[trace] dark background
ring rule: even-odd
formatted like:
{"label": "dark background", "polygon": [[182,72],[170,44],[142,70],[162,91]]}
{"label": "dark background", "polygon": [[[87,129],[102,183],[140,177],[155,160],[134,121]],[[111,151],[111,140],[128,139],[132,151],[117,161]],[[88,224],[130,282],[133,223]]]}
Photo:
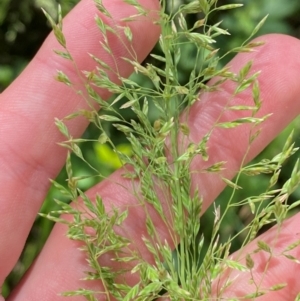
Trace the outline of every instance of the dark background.
{"label": "dark background", "polygon": [[[45,8],[55,19],[58,1],[52,0],[0,0],[0,92],[6,88],[22,70],[33,57],[50,31],[50,27],[40,8]],[[223,28],[228,29],[232,36],[219,38],[219,46],[225,51],[239,45],[248,37],[255,26],[265,15],[269,14],[267,22],[258,34],[273,33],[285,33],[300,38],[300,0],[294,0],[285,1],[279,0],[256,0],[224,1],[217,2],[221,5],[229,3],[241,3],[245,4],[244,8],[219,13],[212,16],[212,22],[223,20]],[[21,258],[3,286],[4,296],[8,295],[10,291],[16,284],[34,259],[42,247],[52,228],[52,223],[38,216],[29,236]],[[109,148],[100,148],[95,145],[87,145],[83,151],[94,166],[98,166],[108,174],[119,166],[118,160]],[[248,208],[240,208],[230,211],[221,230],[224,239],[230,235],[238,232],[249,222],[250,214]],[[292,129],[295,129],[295,139],[296,145],[300,146],[299,136],[300,132],[299,119],[292,124],[261,154],[259,158],[271,158],[282,149],[286,138]],[[263,175],[259,177],[242,179],[248,185],[236,196],[239,200],[246,196],[259,194],[268,183],[269,176]],[[52,188],[41,209],[42,212],[48,212],[55,208],[54,197],[62,198],[58,192]],[[186,57],[185,64],[181,66],[180,75],[184,82],[193,66],[189,66],[188,59],[193,54],[193,50],[187,48],[182,55]],[[283,169],[278,185],[282,185],[288,177],[299,154],[295,154],[288,162]],[[78,1],[74,0],[61,1],[63,13],[66,14]],[[84,174],[90,172],[75,159],[75,169],[78,174]],[[130,152],[130,145],[116,137],[116,143],[124,150]],[[212,223],[214,216],[210,212],[201,219],[207,225]],[[226,203],[221,201],[229,198],[229,190],[225,190],[217,201],[221,205]],[[84,136],[92,137],[98,134],[93,127],[89,127]],[[95,179],[82,183],[82,188],[86,189],[95,183]],[[300,190],[296,190],[290,202],[300,199]],[[233,245],[233,250],[239,247],[242,240],[238,239]],[[63,170],[57,180],[63,183],[65,175]],[[200,16],[195,15],[188,18],[187,22],[192,22]],[[208,226],[204,231],[208,238],[210,230]]]}

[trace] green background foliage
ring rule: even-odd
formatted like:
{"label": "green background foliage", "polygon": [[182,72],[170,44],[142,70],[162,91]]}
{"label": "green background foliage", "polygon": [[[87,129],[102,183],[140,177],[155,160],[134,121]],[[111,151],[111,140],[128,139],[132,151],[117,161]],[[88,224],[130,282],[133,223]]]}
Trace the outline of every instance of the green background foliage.
{"label": "green background foliage", "polygon": [[[41,6],[55,18],[58,1],[54,0],[1,0],[0,5],[0,92],[6,88],[23,69],[32,58],[51,29],[40,8]],[[230,32],[231,36],[222,37],[218,42],[224,51],[228,50],[241,44],[250,34],[255,26],[265,15],[269,14],[269,18],[259,34],[272,33],[284,33],[300,38],[300,2],[296,0],[290,0],[285,2],[278,0],[220,0],[218,4],[243,3],[245,7],[224,13],[220,12],[212,16],[213,22],[223,20],[223,27]],[[21,257],[3,287],[4,296],[8,295],[11,290],[21,278],[41,249],[53,226],[51,222],[41,217],[37,217]],[[84,155],[91,164],[99,169],[102,173],[107,175],[120,166],[120,162],[113,151],[105,146],[101,146],[95,143],[87,143],[83,148]],[[229,236],[239,232],[249,221],[250,213],[248,208],[241,207],[235,210],[230,210],[221,229],[222,234],[221,239],[225,239]],[[295,128],[296,146],[300,146],[300,129],[299,122],[294,122],[279,136],[275,140],[270,146],[265,149],[258,159],[271,158],[280,151],[288,134]],[[245,188],[237,193],[236,198],[241,199],[247,196],[259,194],[268,183],[268,175],[263,175],[251,178],[243,177],[239,184]],[[194,49],[187,47],[182,51],[182,62],[180,66],[180,80],[185,84],[194,63],[191,59],[194,54]],[[42,212],[48,212],[55,209],[54,198],[63,199],[56,189],[52,188],[49,193],[41,209]],[[109,129],[111,137],[121,151],[130,154],[130,145],[112,129]],[[294,155],[285,166],[277,185],[282,185],[289,176],[298,155]],[[73,157],[75,170],[78,175],[88,175],[92,172],[77,159]],[[63,13],[66,14],[79,0],[65,0],[61,2]],[[226,189],[220,196],[217,201],[221,206],[221,210],[230,194],[230,190]],[[87,189],[99,180],[91,177],[81,183],[81,189]],[[212,224],[214,217],[211,208],[209,213],[201,218],[204,225]],[[84,135],[90,139],[98,135],[94,127],[90,126]],[[189,17],[187,21],[192,23],[202,17],[196,14]],[[300,190],[296,190],[290,202],[300,199]],[[64,184],[65,173],[63,170],[58,178],[59,183]],[[148,84],[144,78],[140,77],[134,79],[145,85]],[[210,228],[201,229],[209,240]],[[156,113],[150,109],[150,118],[154,120]],[[126,118],[132,118],[129,110],[124,113]],[[239,241],[235,241],[234,250],[240,246]],[[189,1],[178,0],[177,3],[188,3]],[[149,56],[146,61],[154,63]],[[159,51],[158,46],[155,51]]]}

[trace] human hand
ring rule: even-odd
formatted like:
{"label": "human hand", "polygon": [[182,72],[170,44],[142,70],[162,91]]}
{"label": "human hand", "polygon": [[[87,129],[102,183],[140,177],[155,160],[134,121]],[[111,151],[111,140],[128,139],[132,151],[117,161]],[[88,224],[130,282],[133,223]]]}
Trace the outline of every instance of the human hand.
{"label": "human hand", "polygon": [[[54,124],[54,117],[61,118],[81,108],[87,108],[86,104],[79,95],[75,95],[69,88],[56,82],[53,78],[53,69],[59,69],[68,74],[72,74],[72,66],[57,57],[52,51],[58,45],[52,34],[45,42],[35,58],[16,81],[1,94],[0,157],[1,216],[0,221],[0,283],[2,283],[17,261],[33,222],[49,188],[49,178],[55,178],[65,162],[66,152],[56,144],[63,139]],[[260,114],[274,113],[264,124],[262,132],[252,147],[249,160],[258,154],[300,111],[300,104],[296,102],[300,91],[298,80],[300,72],[299,41],[289,37],[277,35],[263,37],[266,44],[253,53],[239,55],[229,64],[235,72],[249,60],[254,60],[253,70],[263,70],[259,78],[263,103]],[[75,290],[83,285],[79,279],[83,277],[87,266],[82,253],[78,251],[78,243],[65,238],[66,227],[62,225],[56,225],[43,250],[22,281],[7,300],[63,300],[57,293],[69,290]],[[80,69],[92,70],[95,63],[88,59],[87,53],[93,53],[109,63],[109,56],[99,48],[100,35],[92,17],[97,13],[92,1],[83,0],[64,20],[64,30],[70,50]],[[218,137],[221,132],[215,131],[211,139],[210,154],[214,162],[228,158],[226,177],[231,177],[239,167],[247,146],[245,128],[239,127],[222,138],[222,154],[219,149],[220,141]],[[198,141],[204,135],[214,122],[224,103],[226,96],[222,92],[195,104],[189,119],[193,140]],[[266,297],[278,300],[294,300],[300,280],[291,276],[297,275],[298,265],[282,258],[269,270],[273,277],[265,277],[268,287],[272,283],[287,282],[289,287]],[[119,171],[111,176],[110,181],[104,181],[90,190],[89,195],[100,194],[109,208],[109,200],[114,200],[114,207],[132,204],[136,201],[124,188],[129,185]],[[141,61],[153,46],[159,36],[159,29],[146,20],[130,24],[134,37],[133,45]],[[224,187],[222,182],[202,174],[197,178],[204,200],[204,211]],[[145,224],[140,210],[131,213],[125,224],[126,230],[131,240],[139,242]],[[276,251],[297,240],[297,215],[285,223],[276,247]],[[107,2],[108,9],[114,16],[118,20],[130,14],[128,6],[117,0]],[[247,282],[247,275],[242,275],[226,294],[231,297],[246,293],[250,288]],[[80,136],[87,125],[84,120],[69,125],[73,137]],[[119,58],[126,54],[121,45],[114,41],[113,49]],[[131,68],[120,59],[118,63],[125,76],[131,73]],[[169,235],[157,220],[156,225],[163,238],[170,239]],[[157,5],[150,0],[139,1],[148,8],[157,9]],[[100,283],[88,283],[87,288],[97,289]],[[264,258],[256,258],[257,267],[264,265]],[[265,235],[265,239],[271,239],[274,229]],[[108,93],[103,90],[100,95],[107,99]],[[244,103],[252,101],[245,94]],[[248,251],[254,248],[252,244],[246,247]],[[263,271],[257,270],[257,278]],[[118,186],[112,183],[123,183]],[[142,244],[135,244],[142,248]]]}

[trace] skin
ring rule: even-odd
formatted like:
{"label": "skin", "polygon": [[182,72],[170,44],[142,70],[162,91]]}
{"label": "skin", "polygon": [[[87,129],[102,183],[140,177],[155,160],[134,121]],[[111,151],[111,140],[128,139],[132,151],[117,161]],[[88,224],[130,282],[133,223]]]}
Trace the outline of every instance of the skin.
{"label": "skin", "polygon": [[[61,118],[79,109],[88,107],[80,96],[76,95],[67,87],[53,80],[55,69],[62,70],[76,82],[76,78],[71,65],[54,54],[52,50],[60,47],[51,33],[33,60],[24,71],[0,96],[0,141],[0,230],[0,283],[2,283],[17,262],[31,227],[49,188],[49,178],[55,178],[66,160],[66,151],[56,144],[64,139],[54,124],[54,117]],[[287,125],[300,113],[300,55],[300,42],[294,38],[275,34],[259,38],[266,44],[252,53],[239,54],[229,65],[232,70],[237,71],[249,60],[253,59],[253,71],[262,70],[259,79],[263,104],[260,114],[274,113],[262,126],[262,132],[253,145],[248,160],[255,156]],[[64,299],[57,294],[63,291],[75,289],[84,285],[88,288],[99,289],[102,284],[96,283],[83,284],[79,279],[83,277],[83,271],[87,269],[83,254],[78,251],[78,243],[68,240],[65,236],[66,227],[56,224],[43,250],[21,282],[8,298],[9,301],[28,300],[54,301]],[[89,59],[87,53],[92,53],[111,64],[109,57],[99,46],[100,35],[93,18],[97,12],[91,0],[82,0],[64,20],[64,31],[69,48],[80,69],[93,70],[94,62]],[[232,130],[218,130],[214,132],[209,145],[210,163],[228,159],[224,176],[232,177],[239,166],[246,148],[249,127],[243,126]],[[232,87],[227,83],[222,92],[201,95],[201,101],[197,102],[188,117],[188,122],[191,129],[191,137],[196,143],[207,132],[219,114]],[[279,255],[269,271],[269,277],[263,278],[262,283],[267,286],[278,283],[286,282],[289,286],[279,292],[273,292],[260,300],[293,301],[300,288],[299,266]],[[120,177],[121,171],[117,171],[108,180],[101,183],[88,192],[91,197],[97,193],[101,195],[108,209],[112,202],[117,207],[132,205],[135,201],[131,194],[115,182],[129,188],[129,183]],[[134,35],[133,46],[141,62],[158,39],[160,31],[150,20],[145,18],[129,24]],[[276,229],[272,229],[260,238],[274,244],[274,253],[278,254],[284,247],[298,239],[299,214],[285,222],[278,239],[274,242]],[[144,231],[144,217],[141,210],[132,210],[124,227],[127,235],[134,242],[134,246],[151,262],[151,256],[145,251],[139,237]],[[208,207],[223,188],[223,183],[216,177],[202,174],[194,176],[193,183],[199,187],[204,199],[204,210]],[[248,274],[226,271],[232,276],[238,276],[238,280],[233,283],[231,290],[224,293],[228,297],[239,296],[253,291]],[[109,0],[104,2],[116,21],[135,12],[128,6],[123,4],[121,0]],[[259,280],[268,257],[258,253],[255,257],[254,278]],[[87,125],[86,120],[77,120],[68,124],[73,137],[79,137],[84,131]],[[114,53],[119,57],[126,56],[126,50],[116,39],[111,41]],[[162,238],[170,241],[170,235],[156,216],[153,216],[157,228]],[[128,76],[132,71],[131,67],[119,59],[117,65],[123,76]],[[235,104],[251,104],[251,97],[249,93],[243,93],[239,98],[234,100]],[[158,3],[154,0],[141,0],[141,4],[153,10],[158,10]],[[236,255],[243,261],[243,254],[255,249],[256,244],[252,243]],[[213,297],[217,295],[224,275],[214,285]],[[195,170],[203,168],[203,162],[196,160],[191,168]],[[223,120],[233,120],[233,112],[224,114]],[[299,258],[300,248],[296,248],[291,254]],[[106,98],[110,95],[103,90],[98,90],[102,97]],[[135,281],[129,277],[128,282]],[[73,300],[84,300],[82,297]]]}

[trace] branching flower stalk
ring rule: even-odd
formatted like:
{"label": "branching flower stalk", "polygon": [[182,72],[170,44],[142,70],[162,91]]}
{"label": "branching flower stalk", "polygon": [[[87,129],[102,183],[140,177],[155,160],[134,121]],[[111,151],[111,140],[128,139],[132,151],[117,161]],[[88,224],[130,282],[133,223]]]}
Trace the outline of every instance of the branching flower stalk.
{"label": "branching flower stalk", "polygon": [[[54,185],[73,202],[73,206],[57,200],[62,210],[49,213],[47,217],[57,222],[67,224],[69,238],[81,242],[89,267],[85,280],[100,280],[104,291],[93,291],[82,288],[71,292],[64,292],[65,296],[85,296],[86,300],[154,300],[162,295],[170,300],[217,300],[232,284],[229,271],[227,278],[220,280],[224,270],[252,272],[255,263],[250,253],[242,262],[240,257],[230,258],[231,243],[242,233],[238,233],[225,242],[220,242],[219,231],[227,211],[236,206],[249,206],[253,215],[252,221],[243,230],[245,237],[243,246],[253,240],[262,227],[275,222],[278,226],[278,232],[287,213],[297,205],[287,206],[287,199],[299,184],[300,172],[297,163],[289,181],[280,189],[273,189],[280,173],[282,164],[296,151],[290,135],[281,153],[273,158],[244,167],[245,160],[253,142],[259,134],[260,126],[269,116],[257,117],[262,101],[260,97],[258,81],[259,72],[251,72],[252,62],[248,62],[237,74],[224,67],[220,67],[220,61],[231,53],[252,51],[264,43],[250,41],[264,23],[265,17],[254,29],[252,35],[240,46],[225,54],[217,55],[220,51],[213,46],[219,35],[230,35],[219,23],[211,24],[211,15],[217,12],[239,8],[242,4],[218,5],[217,0],[196,0],[183,5],[174,0],[162,0],[158,19],[154,21],[162,28],[158,47],[160,52],[150,54],[157,64],[140,65],[132,47],[125,46],[132,42],[133,36],[128,24],[140,16],[149,16],[150,12],[140,5],[137,0],[123,0],[135,8],[136,14],[125,19],[122,26],[116,23],[100,0],[94,1],[101,14],[110,19],[112,25],[106,25],[98,15],[95,20],[102,35],[101,45],[116,63],[112,67],[96,56],[90,55],[97,64],[95,71],[79,71],[66,45],[60,11],[58,25],[45,13],[63,50],[55,52],[64,59],[71,61],[87,91],[79,91],[90,105],[90,110],[82,110],[66,116],[64,120],[56,120],[56,125],[67,140],[60,144],[69,150],[66,166],[68,181],[67,188],[54,181]],[[117,154],[123,165],[123,176],[133,183],[130,192],[135,196],[137,206],[144,210],[146,233],[141,239],[152,260],[145,260],[136,248],[135,243],[120,230],[130,212],[131,207],[106,209],[100,195],[91,200],[87,194],[79,188],[78,183],[86,177],[75,177],[72,166],[71,153],[90,166],[97,177],[105,177],[85,159],[80,147],[87,139],[73,139],[64,121],[83,115],[98,128],[100,133],[97,143],[110,145]],[[248,148],[235,181],[223,176],[226,165],[226,158],[200,170],[193,170],[193,161],[199,157],[206,163],[211,155],[207,146],[211,136],[217,128],[229,129],[250,124]],[[203,248],[205,237],[199,234],[203,200],[201,189],[193,180],[195,174],[204,172],[218,174],[233,191],[224,213],[216,206],[212,235],[207,249]],[[212,93],[221,89],[223,84],[230,81],[235,84],[235,89],[212,127],[200,141],[192,141],[188,121],[189,112],[195,102],[200,101],[201,93]],[[254,176],[261,173],[271,173],[269,188],[264,193],[234,202],[235,190],[240,189],[239,178],[242,174]],[[143,86],[133,80],[121,76],[108,39],[111,34],[115,35],[129,52],[123,59],[131,65],[137,75],[147,78],[150,84]],[[195,48],[194,67],[186,84],[182,84],[178,73],[182,49],[188,45]],[[103,126],[104,122],[109,122],[126,137],[132,148],[132,156],[127,155],[119,151]],[[262,287],[260,283],[253,283],[253,293],[235,300],[258,297],[271,291],[283,288],[283,283],[271,288]],[[252,89],[253,105],[232,105],[233,99],[246,90]],[[162,240],[153,221],[153,216],[159,216],[172,241]],[[243,117],[224,122],[222,117],[227,110],[241,111]],[[95,88],[106,89],[116,96],[109,102],[103,99],[96,93]],[[272,258],[272,246],[259,240],[256,252],[267,252]],[[65,73],[59,71],[56,79],[77,90]],[[103,256],[108,256],[122,268],[118,269],[102,263]],[[297,260],[288,253],[300,243],[296,242],[279,255]],[[126,120],[121,113],[125,109],[130,109],[135,115],[134,119]],[[129,273],[136,276],[134,286],[122,280]],[[203,17],[191,25],[187,20],[192,13]],[[149,120],[149,109],[158,111],[156,120]],[[120,84],[113,82],[108,74],[117,75]],[[222,283],[217,292],[212,289],[217,280]],[[58,217],[63,214],[71,215],[73,219]],[[95,104],[101,107],[101,112],[97,111]],[[209,83],[212,78],[218,79]]]}

